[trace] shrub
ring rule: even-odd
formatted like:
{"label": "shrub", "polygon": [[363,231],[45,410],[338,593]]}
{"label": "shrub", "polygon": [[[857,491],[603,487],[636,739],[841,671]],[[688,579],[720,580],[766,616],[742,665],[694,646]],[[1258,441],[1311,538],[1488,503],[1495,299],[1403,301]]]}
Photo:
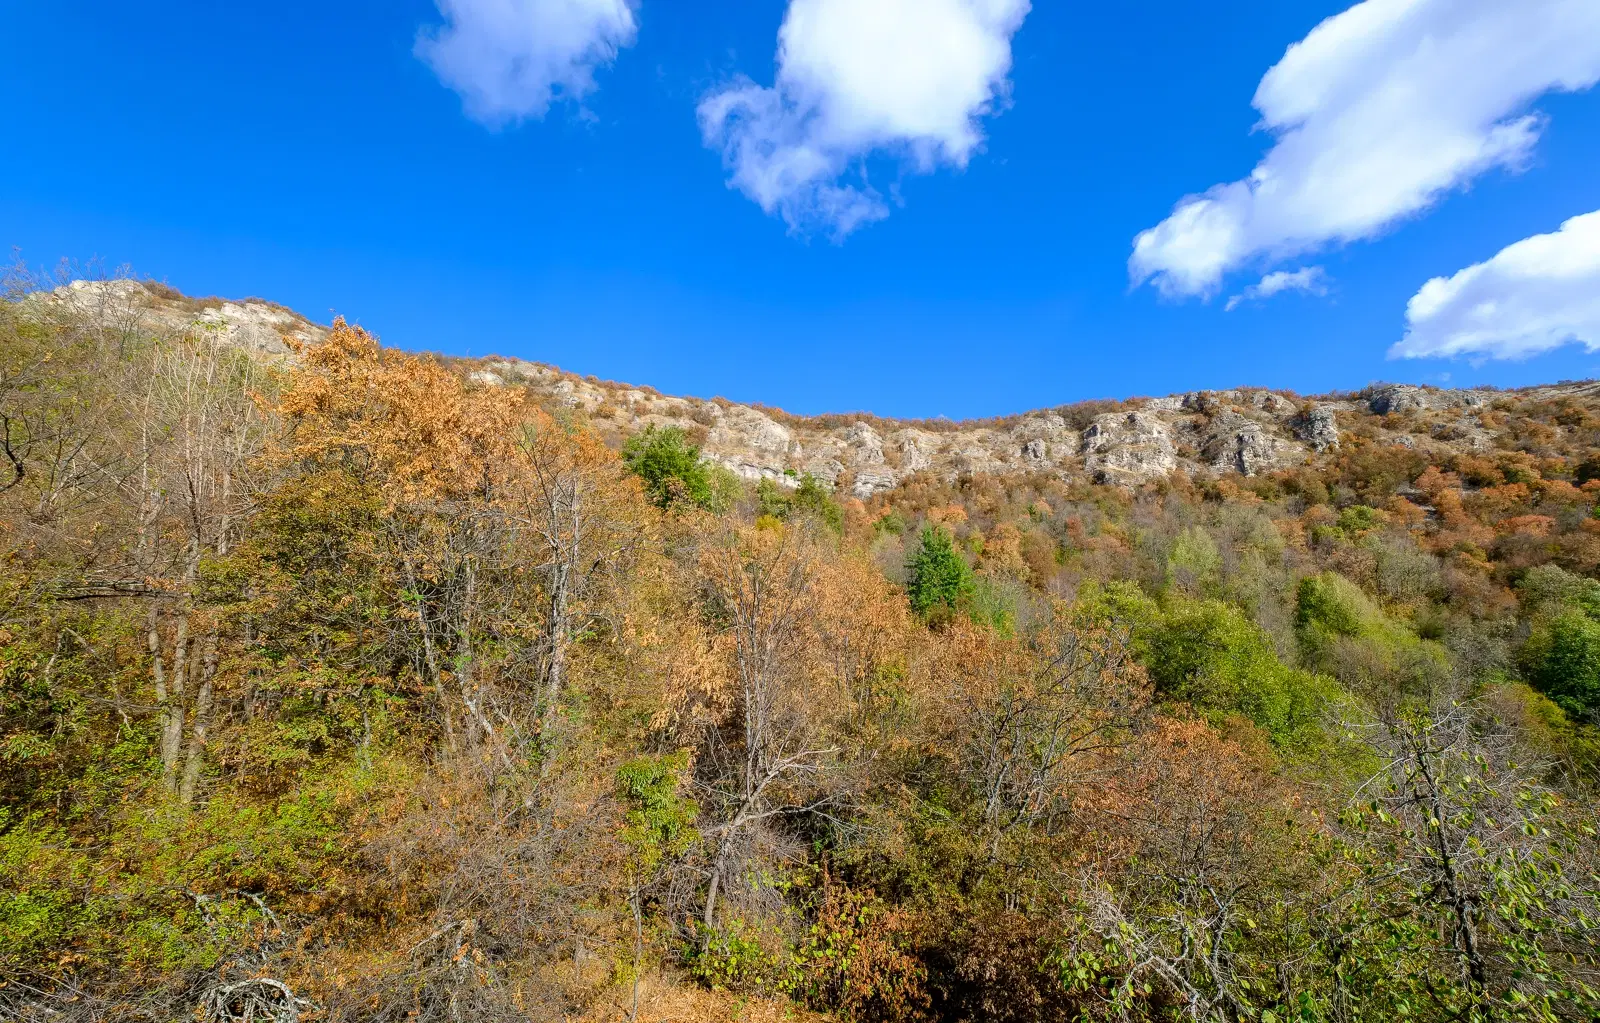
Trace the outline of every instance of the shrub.
{"label": "shrub", "polygon": [[1314,633],[1351,636],[1359,635],[1382,614],[1358,586],[1342,576],[1329,572],[1302,580],[1297,594],[1297,622],[1304,629]]}
{"label": "shrub", "polygon": [[702,461],[699,448],[690,444],[683,430],[677,427],[659,428],[652,424],[644,431],[628,439],[623,448],[623,459],[628,468],[643,481],[649,498],[657,507],[665,509],[676,502],[685,501],[707,508],[713,506],[713,489],[706,464]]}
{"label": "shrub", "polygon": [[789,514],[811,515],[836,532],[842,531],[843,514],[839,504],[833,499],[831,490],[809,472],[801,475],[799,486],[790,502]]}
{"label": "shrub", "polygon": [[1168,584],[1191,593],[1205,593],[1213,591],[1220,582],[1223,565],[1218,545],[1209,533],[1198,527],[1189,527],[1178,536],[1168,557],[1167,570]]}
{"label": "shrub", "polygon": [[1355,583],[1335,573],[1329,572],[1302,580],[1298,590],[1296,613],[1303,658],[1307,666],[1329,673],[1367,697],[1388,701],[1398,697],[1419,695],[1442,682],[1450,672],[1450,659],[1441,644],[1423,639],[1385,614]]}
{"label": "shrub", "polygon": [[784,493],[772,479],[764,478],[757,484],[756,493],[758,515],[786,521],[798,516],[812,516],[836,532],[842,531],[843,512],[826,485],[809,472],[798,476],[798,487],[791,493]]}

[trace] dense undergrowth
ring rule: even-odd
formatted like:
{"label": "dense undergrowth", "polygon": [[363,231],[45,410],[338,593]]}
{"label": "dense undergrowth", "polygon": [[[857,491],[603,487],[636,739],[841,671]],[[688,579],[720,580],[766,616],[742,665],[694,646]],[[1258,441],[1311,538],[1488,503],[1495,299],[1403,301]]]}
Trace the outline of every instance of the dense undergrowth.
{"label": "dense undergrowth", "polygon": [[680,433],[656,430],[613,452],[576,415],[505,388],[470,388],[450,366],[388,350],[346,325],[290,366],[261,366],[208,334],[153,339],[115,315],[12,300],[0,313],[0,1019],[463,1020],[743,1017],[811,1011],[849,1020],[1581,1020],[1600,1014],[1600,904],[1595,810],[1600,720],[1600,407],[1506,395],[1491,413],[1506,439],[1496,451],[1431,454],[1376,443],[1375,423],[1352,416],[1341,452],[1265,477],[1165,481],[1132,491],[1038,477],[919,478],[865,506],[818,485],[747,487],[702,462]]}

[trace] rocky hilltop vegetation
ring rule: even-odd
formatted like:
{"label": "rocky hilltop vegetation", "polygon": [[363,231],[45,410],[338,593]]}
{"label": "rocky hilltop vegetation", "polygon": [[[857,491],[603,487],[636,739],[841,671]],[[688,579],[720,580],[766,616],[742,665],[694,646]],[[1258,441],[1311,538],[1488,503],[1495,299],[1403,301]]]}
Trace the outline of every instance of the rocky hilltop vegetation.
{"label": "rocky hilltop vegetation", "polygon": [[[1181,472],[1191,477],[1259,474],[1303,465],[1339,448],[1341,436],[1354,430],[1379,445],[1399,445],[1425,454],[1436,451],[1484,453],[1514,442],[1516,433],[1504,413],[1523,401],[1600,400],[1600,382],[1565,383],[1510,391],[1445,389],[1386,383],[1356,393],[1305,397],[1282,391],[1247,388],[1115,401],[1094,401],[975,422],[890,420],[863,413],[808,417],[724,400],[666,396],[653,389],[582,377],[540,363],[492,357],[478,360],[452,360],[476,385],[520,387],[588,414],[613,442],[654,425],[681,428],[701,446],[705,456],[748,480],[768,479],[792,489],[805,473],[859,499],[885,493],[919,472],[949,480],[980,474],[1038,472],[1099,483],[1134,485]],[[277,304],[258,299],[193,299],[153,282],[76,282],[54,293],[54,300],[94,309],[98,319],[169,333],[206,330],[265,360],[294,360],[289,342],[316,343],[329,329]]]}

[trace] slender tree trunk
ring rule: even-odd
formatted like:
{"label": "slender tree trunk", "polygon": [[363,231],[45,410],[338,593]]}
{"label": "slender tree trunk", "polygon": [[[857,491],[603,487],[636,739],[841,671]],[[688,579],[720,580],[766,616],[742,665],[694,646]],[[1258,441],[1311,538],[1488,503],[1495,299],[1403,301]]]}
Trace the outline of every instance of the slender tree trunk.
{"label": "slender tree trunk", "polygon": [[563,689],[566,671],[566,635],[568,630],[567,591],[567,567],[564,563],[557,568],[552,586],[546,679],[544,698],[546,715],[552,713]]}
{"label": "slender tree trunk", "polygon": [[[559,481],[552,502],[550,520],[553,526],[550,537],[555,561],[550,588],[550,619],[548,629],[548,651],[545,670],[545,714],[547,720],[554,712],[564,688],[566,679],[568,646],[571,632],[573,589],[581,570],[580,557],[582,534],[580,491],[577,479],[570,480],[570,493],[565,493],[567,482]],[[562,522],[570,517],[570,523]]]}
{"label": "slender tree trunk", "polygon": [[160,711],[164,734],[167,705],[170,698],[162,645],[160,605],[158,601],[152,601],[149,611],[146,632],[147,646],[151,661],[151,667],[156,699]]}
{"label": "slender tree trunk", "polygon": [[205,641],[198,688],[196,696],[191,733],[179,792],[181,801],[186,805],[192,803],[196,793],[201,772],[213,707],[213,685],[219,658],[219,642],[215,629],[208,634]]}
{"label": "slender tree trunk", "polygon": [[189,626],[187,609],[179,611],[175,628],[171,670],[168,682],[168,697],[164,705],[162,720],[161,754],[164,778],[168,787],[176,791],[178,784],[178,771],[186,713],[185,700],[189,668]]}
{"label": "slender tree trunk", "polygon": [[726,845],[720,846],[713,863],[705,907],[703,914],[703,922],[708,934],[713,926],[715,906],[719,893],[721,877],[724,866]]}
{"label": "slender tree trunk", "polygon": [[636,881],[630,885],[632,909],[635,927],[634,955],[632,985],[632,1002],[630,1016],[630,1023],[638,1019],[638,998],[640,975],[642,967],[643,942],[641,897],[638,883]]}

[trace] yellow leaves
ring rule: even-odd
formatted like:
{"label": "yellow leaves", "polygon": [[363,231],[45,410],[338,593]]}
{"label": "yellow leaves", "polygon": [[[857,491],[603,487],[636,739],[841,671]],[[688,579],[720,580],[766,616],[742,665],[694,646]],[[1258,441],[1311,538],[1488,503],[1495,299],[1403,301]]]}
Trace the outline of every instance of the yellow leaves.
{"label": "yellow leaves", "polygon": [[967,511],[960,504],[951,504],[945,506],[930,508],[926,515],[928,522],[935,525],[944,525],[951,526],[964,525],[968,519]]}
{"label": "yellow leaves", "polygon": [[982,567],[1012,578],[1023,579],[1028,575],[1029,567],[1023,556],[1023,532],[1012,523],[1004,522],[994,527],[985,539],[982,554]]}
{"label": "yellow leaves", "polygon": [[338,319],[325,342],[305,351],[302,364],[293,371],[278,406],[291,429],[279,455],[283,460],[338,464],[377,476],[390,486],[391,500],[448,500],[484,490],[510,455],[525,400],[521,392],[504,389],[468,390],[457,376],[436,362],[381,349],[371,334]]}
{"label": "yellow leaves", "polygon": [[647,663],[653,666],[661,680],[659,703],[652,712],[651,730],[662,731],[691,724],[721,724],[731,716],[737,695],[727,637],[713,637],[697,622],[678,622],[674,628],[656,636],[642,651]]}

